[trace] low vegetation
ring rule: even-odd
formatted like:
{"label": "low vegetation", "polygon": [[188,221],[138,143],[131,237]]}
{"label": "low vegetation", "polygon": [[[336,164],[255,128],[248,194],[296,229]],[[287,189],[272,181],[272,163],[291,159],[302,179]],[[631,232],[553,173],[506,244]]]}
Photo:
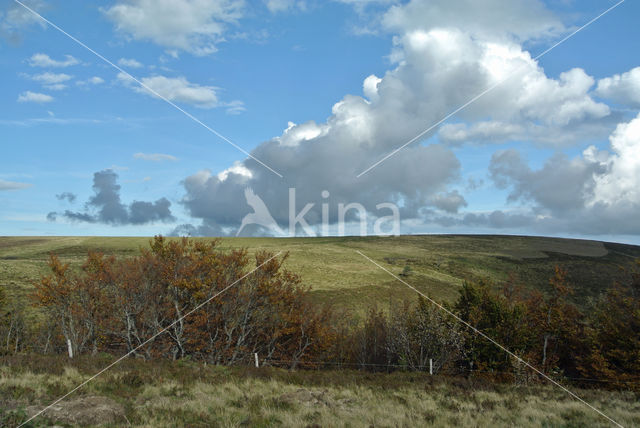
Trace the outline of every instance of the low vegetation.
{"label": "low vegetation", "polygon": [[[423,372],[370,373],[352,370],[292,371],[269,367],[264,368],[211,366],[187,361],[173,362],[165,360],[146,361],[128,359],[96,379],[27,426],[42,426],[52,422],[64,426],[95,426],[111,420],[106,426],[162,427],[189,426],[193,427],[288,426],[374,426],[378,427],[449,426],[490,426],[608,427],[612,424],[556,387],[543,385],[525,387],[471,378],[451,378],[444,376],[430,376]],[[69,359],[60,356],[6,357],[0,360],[0,426],[15,426],[112,361],[107,355]],[[576,393],[624,426],[640,426],[640,397],[634,392],[573,389]]]}

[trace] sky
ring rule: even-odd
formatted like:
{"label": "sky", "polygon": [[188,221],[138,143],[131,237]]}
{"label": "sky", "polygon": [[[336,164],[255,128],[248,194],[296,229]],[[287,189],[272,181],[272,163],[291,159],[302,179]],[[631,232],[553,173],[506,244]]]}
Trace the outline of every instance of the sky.
{"label": "sky", "polygon": [[[640,8],[638,1],[499,0],[302,0],[20,0],[47,20],[49,24],[13,0],[0,0],[0,235],[66,235],[143,236],[157,235],[234,236],[246,215],[256,210],[247,194],[257,195],[280,228],[296,235],[361,233],[360,222],[366,217],[365,234],[376,233],[373,223],[389,214],[381,204],[397,206],[401,234],[458,233],[509,234],[572,237],[640,244],[640,28],[637,24]],[[273,229],[252,224],[241,230],[246,235],[273,235]],[[360,205],[344,214],[346,225],[341,230],[340,206]],[[304,220],[290,228],[292,213]]]}

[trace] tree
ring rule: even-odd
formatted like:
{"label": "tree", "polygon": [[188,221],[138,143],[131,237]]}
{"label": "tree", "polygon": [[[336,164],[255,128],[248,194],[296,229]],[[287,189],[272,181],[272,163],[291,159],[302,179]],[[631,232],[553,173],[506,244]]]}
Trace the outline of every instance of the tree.
{"label": "tree", "polygon": [[464,347],[464,337],[459,323],[440,309],[429,303],[420,295],[416,306],[410,307],[406,304],[404,308],[392,314],[390,340],[393,353],[397,355],[397,359],[400,364],[412,370],[424,371],[429,369],[429,360],[434,360],[434,373],[461,359]]}
{"label": "tree", "polygon": [[[493,290],[493,284],[487,280],[481,280],[477,283],[465,282],[454,308],[461,318],[475,328],[493,339],[514,353],[521,354],[526,351],[529,340],[529,334],[526,328],[525,319],[526,306],[518,299],[496,294]],[[465,333],[466,353],[464,360],[471,370],[477,370],[501,372],[509,372],[513,366],[513,362],[507,353],[471,329],[466,328]]]}
{"label": "tree", "polygon": [[386,316],[382,311],[371,308],[359,333],[356,340],[356,361],[360,366],[360,368],[372,370],[388,370],[388,366],[394,362],[389,352],[389,328]]}
{"label": "tree", "polygon": [[528,328],[534,335],[534,340],[530,347],[529,355],[531,360],[543,371],[548,372],[558,369],[575,372],[573,349],[574,342],[580,337],[582,328],[581,323],[582,314],[579,310],[569,299],[573,292],[573,288],[567,279],[567,271],[555,265],[554,274],[549,280],[545,293],[535,290],[525,299],[527,310]]}
{"label": "tree", "polygon": [[7,298],[6,294],[4,290],[4,286],[0,286],[0,343],[2,351],[0,353],[16,353],[26,346],[25,335],[27,329],[22,306],[18,304],[14,300]]}
{"label": "tree", "polygon": [[91,333],[85,330],[86,326],[82,319],[84,309],[81,304],[79,283],[69,271],[69,264],[63,264],[55,255],[51,254],[48,264],[52,274],[43,277],[39,283],[35,284],[35,291],[34,296],[38,305],[44,308],[47,316],[59,327],[66,343],[70,344],[74,356],[83,350],[87,339]]}
{"label": "tree", "polygon": [[122,260],[90,252],[80,272],[75,275],[53,255],[49,261],[50,274],[42,278],[36,289],[35,298],[38,305],[44,308],[49,321],[59,324],[65,339],[71,342],[74,354],[87,351],[128,352],[145,359],[161,357],[175,359],[191,357],[218,364],[249,363],[256,351],[269,361],[290,361],[293,368],[330,348],[336,336],[329,325],[330,311],[315,308],[308,299],[309,289],[301,285],[300,278],[282,267],[287,257],[278,258],[267,252],[256,253],[254,269],[245,249],[225,251],[218,248],[218,241],[170,240],[157,236],[137,256]]}
{"label": "tree", "polygon": [[622,283],[616,282],[595,302],[590,313],[590,326],[586,334],[586,340],[587,352],[579,356],[578,370],[584,377],[605,380],[609,382],[607,386],[639,389],[640,382],[640,259],[629,273],[628,280]]}

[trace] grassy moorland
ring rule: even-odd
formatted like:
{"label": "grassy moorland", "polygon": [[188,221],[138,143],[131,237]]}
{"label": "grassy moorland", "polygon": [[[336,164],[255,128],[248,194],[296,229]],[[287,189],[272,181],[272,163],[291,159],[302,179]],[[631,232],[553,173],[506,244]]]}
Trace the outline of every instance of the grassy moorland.
{"label": "grassy moorland", "polygon": [[[479,374],[469,377],[430,376],[422,372],[373,373],[351,370],[287,370],[270,367],[222,367],[186,359],[142,361],[126,359],[36,419],[31,426],[317,426],[544,426],[549,427],[612,426],[607,420],[557,387],[518,379],[519,384],[498,383]],[[362,257],[359,250],[416,287],[441,301],[454,302],[464,281],[488,278],[499,288],[511,275],[527,288],[540,288],[548,282],[557,264],[566,270],[576,292],[573,297],[580,305],[626,275],[624,271],[640,257],[640,247],[591,241],[509,236],[406,236],[390,238],[222,238],[222,249],[245,247],[252,253],[259,250],[290,253],[285,267],[301,275],[303,283],[311,286],[313,300],[361,313],[373,304],[383,309],[403,299],[415,300],[414,292]],[[17,354],[0,356],[0,426],[15,426],[115,360],[117,355],[78,356]],[[48,271],[46,265],[50,252],[77,269],[91,250],[123,257],[134,255],[149,243],[149,238],[9,237],[0,239],[0,284],[10,299],[27,305],[35,281]],[[571,387],[576,393],[624,426],[640,426],[640,394],[636,391],[579,390]]]}
{"label": "grassy moorland", "polygon": [[[359,255],[359,250],[396,274],[401,273],[408,265],[411,273],[405,280],[438,300],[447,301],[454,300],[463,281],[489,277],[498,285],[512,274],[527,287],[536,288],[546,283],[556,264],[568,270],[569,278],[576,288],[575,298],[578,302],[594,296],[623,276],[622,268],[630,265],[640,254],[640,247],[594,241],[512,236],[429,235],[425,236],[316,238],[223,238],[220,246],[224,248],[246,247],[251,251],[262,250],[290,252],[286,267],[301,275],[303,282],[311,287],[317,301],[360,311],[372,305],[387,306],[392,301],[413,297],[413,292]],[[139,248],[148,246],[149,238],[59,237],[0,237],[0,283],[9,295],[19,297],[26,295],[40,276],[46,272],[46,262],[50,253],[55,253],[63,261],[78,266],[85,260],[88,251],[98,251],[123,257],[136,254]]]}

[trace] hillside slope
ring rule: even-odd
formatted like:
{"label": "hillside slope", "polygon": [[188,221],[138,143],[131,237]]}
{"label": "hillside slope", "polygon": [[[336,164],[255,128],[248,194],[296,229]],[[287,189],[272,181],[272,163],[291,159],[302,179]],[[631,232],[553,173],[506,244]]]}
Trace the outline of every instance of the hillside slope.
{"label": "hillside slope", "polygon": [[[640,256],[640,247],[594,241],[537,237],[464,235],[425,235],[419,236],[378,237],[280,238],[222,238],[220,244],[223,249],[246,247],[252,252],[262,250],[289,252],[288,268],[301,275],[304,282],[312,287],[314,295],[319,301],[358,311],[375,304],[383,308],[396,300],[413,297],[413,292],[361,256],[360,251],[398,275],[409,265],[409,275],[404,277],[406,281],[437,299],[451,301],[457,297],[457,292],[464,280],[476,280],[482,277],[490,278],[499,286],[512,274],[527,287],[535,288],[545,285],[555,266],[559,265],[568,270],[570,280],[575,284],[577,291],[575,298],[579,303],[597,294],[617,279],[623,279],[627,268]],[[61,237],[0,237],[0,282],[10,295],[25,295],[40,275],[46,272],[46,261],[50,252],[79,267],[90,249],[120,256],[129,256],[137,253],[139,248],[148,245],[149,238]]]}

